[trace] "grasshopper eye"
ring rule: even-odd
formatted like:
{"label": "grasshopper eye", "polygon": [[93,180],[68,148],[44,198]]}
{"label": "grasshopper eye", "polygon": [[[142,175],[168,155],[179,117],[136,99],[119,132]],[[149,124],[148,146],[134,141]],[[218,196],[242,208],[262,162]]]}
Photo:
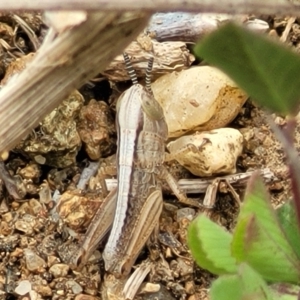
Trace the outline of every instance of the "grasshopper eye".
{"label": "grasshopper eye", "polygon": [[148,94],[149,93],[145,93],[141,98],[141,104],[144,111],[150,119],[155,120],[155,121],[160,120],[164,118],[164,113],[162,108],[160,104],[155,100],[153,96]]}

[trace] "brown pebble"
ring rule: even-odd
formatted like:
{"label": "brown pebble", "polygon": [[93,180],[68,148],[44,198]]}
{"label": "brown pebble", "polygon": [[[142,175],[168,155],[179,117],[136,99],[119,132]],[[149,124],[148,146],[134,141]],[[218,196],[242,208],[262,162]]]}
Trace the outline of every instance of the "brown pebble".
{"label": "brown pebble", "polygon": [[190,263],[186,261],[186,260],[179,257],[178,259],[177,257],[178,268],[180,271],[181,276],[187,276],[193,274],[193,264]]}
{"label": "brown pebble", "polygon": [[159,292],[160,288],[160,285],[158,284],[156,284],[148,282],[144,284],[141,290],[141,293],[154,293]]}
{"label": "brown pebble", "polygon": [[264,141],[263,144],[265,147],[271,147],[273,142],[272,138],[268,136],[267,135]]}
{"label": "brown pebble", "polygon": [[275,124],[279,125],[280,126],[284,126],[286,124],[286,120],[283,118],[278,116],[274,118],[276,119],[274,120]]}
{"label": "brown pebble", "polygon": [[65,291],[63,290],[58,290],[57,289],[56,294],[61,296],[65,295]]}
{"label": "brown pebble", "polygon": [[20,248],[16,248],[10,255],[10,257],[21,257],[23,254],[23,250]]}
{"label": "brown pebble", "polygon": [[24,255],[27,269],[30,271],[35,272],[42,272],[43,270],[42,268],[46,265],[45,261],[32,250],[30,249],[24,249]]}
{"label": "brown pebble", "polygon": [[17,210],[20,206],[20,203],[14,201],[14,202],[11,203],[11,206],[13,210]]}
{"label": "brown pebble", "polygon": [[8,223],[11,221],[12,221],[13,217],[11,212],[9,212],[2,215],[2,220]]}
{"label": "brown pebble", "polygon": [[59,263],[59,259],[56,257],[52,255],[49,255],[47,258],[47,263],[49,267],[50,267],[58,263]]}
{"label": "brown pebble", "polygon": [[69,267],[67,264],[54,264],[54,265],[50,267],[49,272],[56,278],[60,277],[64,277],[67,276],[68,273],[70,268]]}
{"label": "brown pebble", "polygon": [[195,289],[194,282],[192,281],[187,281],[185,284],[185,289],[187,294],[191,295],[195,293]]}
{"label": "brown pebble", "polygon": [[0,224],[0,234],[6,236],[11,234],[13,230],[9,224],[7,222],[3,221]]}
{"label": "brown pebble", "polygon": [[172,250],[168,247],[165,252],[165,257],[168,258],[172,258],[173,257]]}
{"label": "brown pebble", "polygon": [[76,296],[74,300],[97,300],[97,298],[93,296],[90,295],[80,294]]}
{"label": "brown pebble", "polygon": [[47,285],[39,285],[34,288],[36,291],[36,292],[40,294],[41,296],[46,297],[52,296],[52,292],[51,288]]}
{"label": "brown pebble", "polygon": [[1,160],[2,159],[4,161],[6,161],[8,159],[9,155],[9,151],[6,151],[6,150],[0,153]]}
{"label": "brown pebble", "polygon": [[269,185],[269,189],[270,191],[274,191],[278,192],[283,190],[283,186],[281,182],[275,182]]}

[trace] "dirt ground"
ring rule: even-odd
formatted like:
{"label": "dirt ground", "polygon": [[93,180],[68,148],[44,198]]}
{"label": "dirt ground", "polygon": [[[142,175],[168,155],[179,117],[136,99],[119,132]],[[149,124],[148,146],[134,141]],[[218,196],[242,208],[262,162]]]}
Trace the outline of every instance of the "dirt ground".
{"label": "dirt ground", "polygon": [[[46,195],[57,190],[62,194],[68,189],[71,194],[70,199],[76,195],[83,206],[95,211],[95,204],[87,203],[94,194],[84,193],[76,194],[74,188],[83,170],[88,167],[88,158],[84,150],[80,150],[75,164],[69,167],[53,167],[36,164],[19,149],[15,149],[4,162],[10,174],[18,177],[26,188],[24,201],[14,200],[11,192],[7,191],[2,179],[0,193],[1,197],[0,214],[0,299],[74,299],[79,300],[100,299],[104,281],[108,281],[101,256],[102,244],[88,263],[81,271],[72,270],[66,261],[64,250],[78,244],[80,239],[92,217],[89,212],[83,216],[80,208],[72,219],[66,212],[66,217],[74,229],[66,231],[64,221],[55,219],[55,202]],[[190,222],[200,210],[179,204],[173,196],[166,194],[164,209],[160,221],[158,234],[141,253],[137,260],[137,266],[147,258],[154,262],[142,288],[144,292],[137,296],[142,299],[207,299],[208,289],[214,276],[196,266],[191,257],[186,244],[186,231]],[[274,207],[278,206],[290,197],[290,190],[287,169],[284,163],[284,154],[265,120],[266,112],[257,106],[250,98],[241,110],[238,116],[229,126],[239,129],[244,137],[244,150],[237,163],[237,173],[269,168],[274,174],[274,179],[268,185]],[[236,199],[224,188],[218,192],[215,205],[210,213],[213,220],[232,230],[239,210]],[[271,29],[271,34],[281,37],[286,35],[286,42],[298,52],[300,41],[300,19],[280,18],[269,16],[259,17],[268,22]],[[85,98],[101,99],[110,104],[112,91],[107,81],[84,86],[80,90]],[[14,38],[25,54],[33,50],[25,32],[18,28],[16,38],[5,26],[12,23],[9,17],[1,16],[3,31],[13,36],[7,37],[4,33],[1,39],[15,43]],[[167,166],[178,179],[194,177],[176,163],[172,162]],[[3,76],[9,63],[14,60],[14,55],[10,55],[11,49],[3,48],[1,69]],[[285,121],[283,117],[271,115],[277,124],[284,127]],[[36,21],[36,32],[42,37],[45,28]],[[295,135],[296,145],[300,145],[300,124]],[[242,199],[246,186],[235,189]],[[85,219],[78,226],[76,216]],[[112,128],[112,142],[115,142],[115,133]],[[117,147],[110,147],[112,155]],[[14,47],[16,53],[21,51]]]}

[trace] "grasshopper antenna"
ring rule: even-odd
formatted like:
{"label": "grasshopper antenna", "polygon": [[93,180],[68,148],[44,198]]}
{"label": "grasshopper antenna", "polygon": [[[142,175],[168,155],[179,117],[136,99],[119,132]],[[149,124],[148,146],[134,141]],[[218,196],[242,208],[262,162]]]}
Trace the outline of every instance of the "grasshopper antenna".
{"label": "grasshopper antenna", "polygon": [[131,64],[130,59],[127,53],[125,52],[124,51],[123,55],[125,63],[125,67],[129,76],[131,80],[134,85],[137,84],[138,84],[137,76],[136,73]]}

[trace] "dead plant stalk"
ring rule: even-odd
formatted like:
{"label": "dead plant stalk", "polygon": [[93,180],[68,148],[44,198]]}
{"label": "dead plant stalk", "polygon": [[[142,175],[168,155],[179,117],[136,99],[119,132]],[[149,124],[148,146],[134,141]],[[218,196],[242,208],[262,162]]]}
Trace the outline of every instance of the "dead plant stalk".
{"label": "dead plant stalk", "polygon": [[149,18],[148,13],[133,12],[135,13],[96,12],[88,14],[85,22],[61,33],[51,42],[40,48],[33,60],[23,72],[9,81],[0,92],[0,151],[12,149],[22,137],[29,133],[32,129],[67,96],[75,89],[79,87],[102,71],[115,56],[121,53],[127,45],[146,25]]}

